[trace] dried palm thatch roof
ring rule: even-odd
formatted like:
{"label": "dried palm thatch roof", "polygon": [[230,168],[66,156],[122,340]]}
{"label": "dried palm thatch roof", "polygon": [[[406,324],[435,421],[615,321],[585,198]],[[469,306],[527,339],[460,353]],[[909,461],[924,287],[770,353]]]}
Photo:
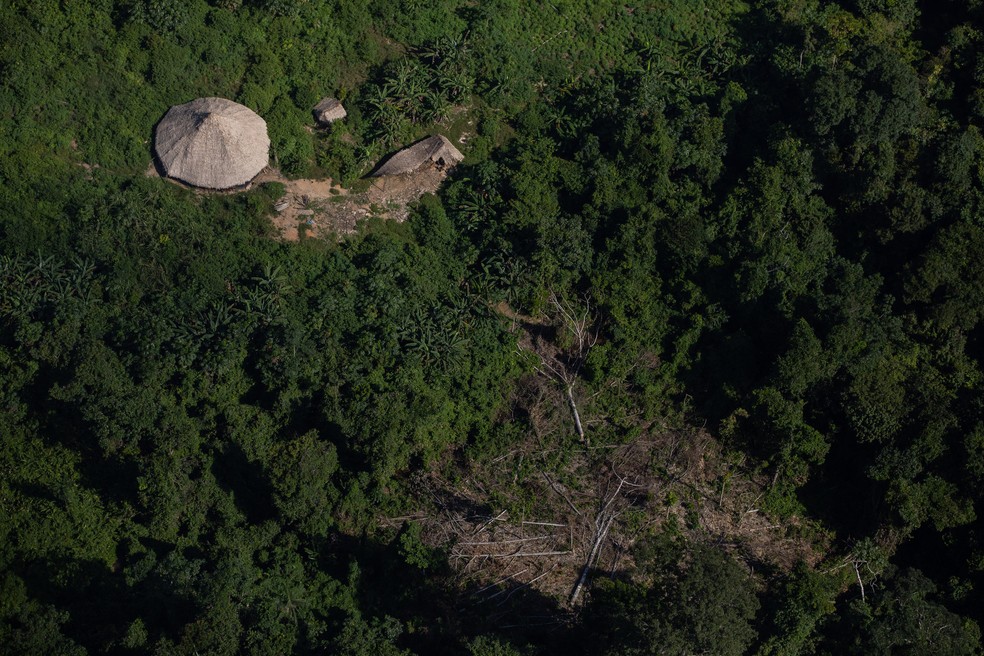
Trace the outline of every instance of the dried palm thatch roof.
{"label": "dried palm thatch roof", "polygon": [[315,119],[322,125],[326,125],[346,117],[347,112],[339,100],[334,98],[326,97],[319,102],[313,109]]}
{"label": "dried palm thatch roof", "polygon": [[187,103],[171,107],[156,128],[155,153],[167,176],[183,181],[193,186],[214,189],[226,189],[244,185],[254,178],[267,164],[270,144],[265,121],[249,108],[226,99],[210,97],[197,99]]}
{"label": "dried palm thatch roof", "polygon": [[409,173],[415,171],[425,164],[432,163],[442,168],[451,168],[461,161],[464,157],[452,144],[448,139],[441,135],[435,135],[426,138],[409,147],[398,152],[391,157],[371,175],[376,177]]}

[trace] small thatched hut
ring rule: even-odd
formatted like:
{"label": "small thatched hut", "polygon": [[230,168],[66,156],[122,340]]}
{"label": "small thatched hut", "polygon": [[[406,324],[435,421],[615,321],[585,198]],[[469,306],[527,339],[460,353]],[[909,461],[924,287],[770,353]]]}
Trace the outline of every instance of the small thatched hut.
{"label": "small thatched hut", "polygon": [[321,126],[326,126],[347,116],[347,112],[339,100],[328,97],[323,99],[314,107],[313,112],[315,118]]}
{"label": "small thatched hut", "polygon": [[450,168],[462,161],[463,156],[448,139],[441,135],[435,135],[424,139],[409,147],[398,152],[391,157],[371,175],[376,177],[412,173],[427,164],[433,164],[440,168]]}
{"label": "small thatched hut", "polygon": [[155,154],[166,175],[197,187],[212,189],[225,189],[242,186],[249,182],[267,165],[270,144],[265,121],[249,108],[226,99],[210,97],[197,99],[171,108],[157,126],[155,138]]}

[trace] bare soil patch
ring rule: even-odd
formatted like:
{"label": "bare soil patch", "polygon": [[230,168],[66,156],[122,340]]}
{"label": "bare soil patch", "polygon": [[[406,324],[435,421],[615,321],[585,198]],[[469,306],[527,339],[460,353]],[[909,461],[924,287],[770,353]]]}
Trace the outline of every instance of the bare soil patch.
{"label": "bare soil patch", "polygon": [[[448,172],[436,166],[425,166],[410,174],[374,178],[368,191],[355,194],[330,179],[288,179],[277,168],[267,167],[244,188],[221,191],[198,189],[171,178],[162,178],[174,184],[202,194],[225,194],[240,193],[260,184],[276,181],[285,186],[285,194],[275,205],[275,211],[270,218],[279,238],[288,241],[298,241],[302,236],[325,237],[348,234],[354,232],[359,221],[374,216],[403,222],[409,214],[409,205],[428,193],[436,193]],[[145,174],[149,177],[163,177],[155,163],[151,162]]]}
{"label": "bare soil patch", "polygon": [[366,192],[353,193],[330,180],[288,180],[273,169],[260,175],[256,182],[277,181],[285,186],[285,195],[276,206],[277,212],[270,218],[282,239],[293,241],[300,239],[302,235],[322,237],[353,233],[359,221],[374,216],[396,221],[405,221],[409,212],[408,206],[426,194],[437,192],[447,173],[435,166],[426,166],[411,174],[375,178]]}
{"label": "bare soil patch", "polygon": [[345,189],[336,184],[330,179],[287,179],[275,169],[266,169],[254,180],[254,184],[277,182],[285,186],[285,194],[275,205],[275,211],[270,219],[277,231],[279,238],[290,241],[298,241],[303,234],[318,235],[328,227],[330,206],[339,203],[347,193]]}

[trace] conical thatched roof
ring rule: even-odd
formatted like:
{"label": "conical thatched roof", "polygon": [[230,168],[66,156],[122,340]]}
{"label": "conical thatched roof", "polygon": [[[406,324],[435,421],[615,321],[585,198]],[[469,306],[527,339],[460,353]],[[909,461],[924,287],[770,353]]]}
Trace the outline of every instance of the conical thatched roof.
{"label": "conical thatched roof", "polygon": [[428,163],[433,163],[442,168],[450,168],[462,161],[463,156],[448,139],[441,135],[435,135],[424,139],[417,143],[396,153],[374,172],[373,176],[397,175],[413,172]]}
{"label": "conical thatched roof", "polygon": [[313,111],[315,119],[322,125],[326,125],[346,117],[347,113],[339,100],[329,97],[323,99],[314,107]]}
{"label": "conical thatched roof", "polygon": [[167,176],[181,180],[193,186],[214,189],[225,189],[244,185],[254,178],[267,164],[270,144],[265,121],[249,108],[226,99],[212,97],[198,99],[171,108],[156,127],[155,153]]}

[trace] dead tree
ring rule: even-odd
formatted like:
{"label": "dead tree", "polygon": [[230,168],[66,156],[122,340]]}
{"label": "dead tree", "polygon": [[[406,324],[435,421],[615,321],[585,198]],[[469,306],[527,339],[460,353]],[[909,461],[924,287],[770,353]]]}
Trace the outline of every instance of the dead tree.
{"label": "dead tree", "polygon": [[641,487],[637,484],[630,482],[612,470],[619,483],[614,491],[603,497],[594,521],[594,532],[592,544],[580,574],[570,595],[569,602],[572,606],[576,603],[588,579],[591,570],[597,562],[612,525],[619,516],[624,508],[624,500],[622,496],[622,491],[624,487],[636,488]]}
{"label": "dead tree", "polygon": [[571,336],[572,344],[566,353],[546,353],[546,349],[535,349],[540,363],[534,367],[539,373],[554,380],[561,385],[574,422],[575,430],[581,442],[586,444],[587,440],[574,394],[574,390],[578,377],[591,349],[598,342],[598,333],[593,328],[595,321],[589,298],[585,295],[583,308],[578,308],[560,299],[555,293],[551,293],[548,301],[555,311],[563,327]]}

